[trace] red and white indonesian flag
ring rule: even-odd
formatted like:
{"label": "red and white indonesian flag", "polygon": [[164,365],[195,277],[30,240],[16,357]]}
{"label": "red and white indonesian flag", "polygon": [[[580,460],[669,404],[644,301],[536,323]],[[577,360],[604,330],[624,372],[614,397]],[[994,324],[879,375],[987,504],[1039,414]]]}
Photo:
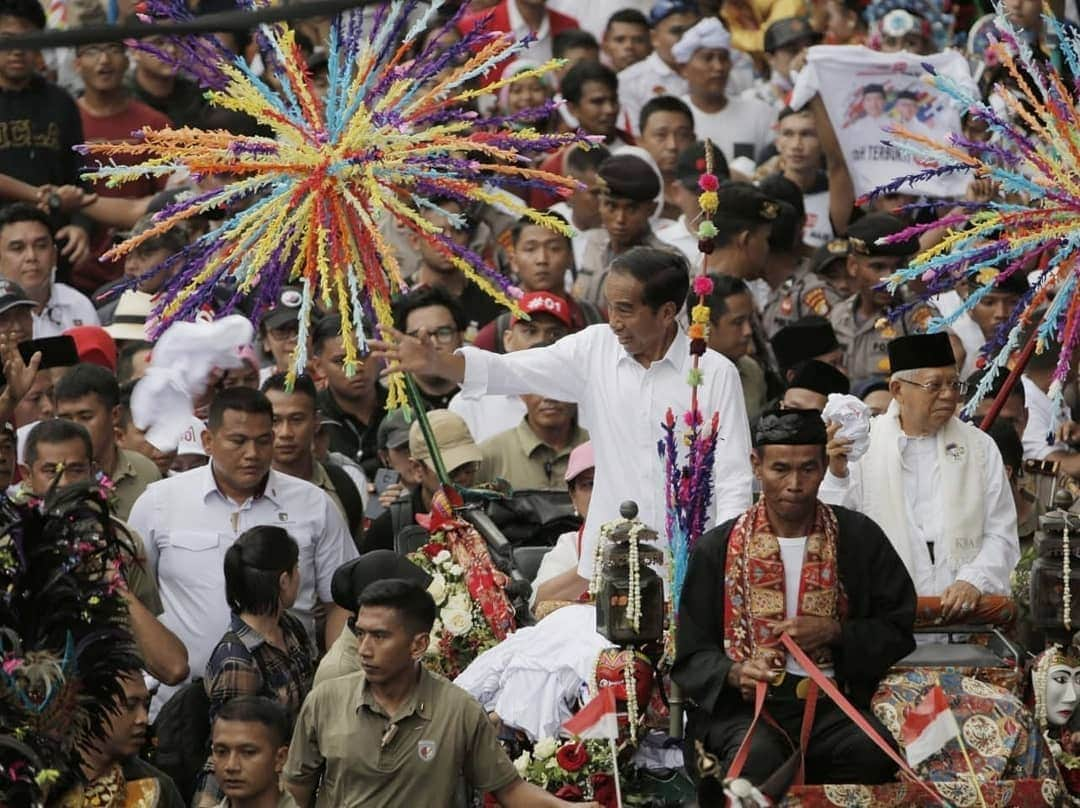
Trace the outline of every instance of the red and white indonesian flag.
{"label": "red and white indonesian flag", "polygon": [[611,687],[600,688],[599,694],[563,724],[563,729],[580,739],[617,739],[618,735],[617,704],[614,692]]}
{"label": "red and white indonesian flag", "polygon": [[914,768],[940,750],[952,739],[959,736],[959,727],[949,706],[946,695],[940,686],[935,685],[923,698],[918,705],[906,715],[901,730],[901,738],[909,765]]}

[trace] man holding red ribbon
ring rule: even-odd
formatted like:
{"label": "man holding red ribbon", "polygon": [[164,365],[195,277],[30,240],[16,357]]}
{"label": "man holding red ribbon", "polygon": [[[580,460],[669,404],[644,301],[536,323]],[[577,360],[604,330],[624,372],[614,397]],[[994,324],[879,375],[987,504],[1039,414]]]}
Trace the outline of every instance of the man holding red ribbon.
{"label": "man holding red ribbon", "polygon": [[[892,779],[896,766],[865,733],[867,728],[892,741],[869,711],[870,700],[887,668],[914,649],[915,590],[903,564],[879,526],[858,513],[818,502],[817,494],[826,470],[826,428],[817,410],[775,410],[762,416],[757,426],[751,462],[762,489],[762,499],[742,515],[704,534],[693,550],[681,596],[674,677],[688,700],[687,753],[708,753],[728,775],[762,784],[795,756],[799,759],[798,773],[781,778],[780,792],[804,774],[807,782],[876,784]],[[825,696],[819,697],[807,669],[785,650],[784,634],[806,653],[801,660],[830,677],[858,709],[864,721],[853,721]],[[717,581],[724,581],[723,593],[717,593]],[[755,699],[763,682],[763,701]]]}

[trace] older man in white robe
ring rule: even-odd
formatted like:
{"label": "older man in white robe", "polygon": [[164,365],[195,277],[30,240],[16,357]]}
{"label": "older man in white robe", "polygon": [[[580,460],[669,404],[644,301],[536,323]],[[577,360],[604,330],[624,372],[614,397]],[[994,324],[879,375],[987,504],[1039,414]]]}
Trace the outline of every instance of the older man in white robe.
{"label": "older man in white robe", "polygon": [[891,374],[889,388],[894,399],[886,413],[872,420],[868,452],[858,461],[848,462],[849,442],[834,437],[829,444],[830,467],[820,491],[821,500],[863,512],[882,527],[909,571],[919,596],[941,596],[943,616],[948,620],[974,610],[982,594],[1009,594],[1011,573],[1019,558],[1016,514],[1002,459],[991,437],[954,416],[967,386],[959,379],[955,356],[946,333],[910,335],[893,340],[888,347]]}

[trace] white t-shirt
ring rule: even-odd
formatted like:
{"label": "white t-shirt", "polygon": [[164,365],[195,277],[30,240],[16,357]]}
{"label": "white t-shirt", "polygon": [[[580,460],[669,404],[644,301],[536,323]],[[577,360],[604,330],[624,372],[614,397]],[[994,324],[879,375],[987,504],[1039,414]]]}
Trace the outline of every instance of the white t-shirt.
{"label": "white t-shirt", "polygon": [[803,232],[803,243],[814,248],[820,247],[834,238],[834,233],[831,221],[829,190],[827,180],[822,176],[822,180],[809,190],[803,193],[803,199],[806,216],[806,222]]}
{"label": "white t-shirt", "polygon": [[1054,413],[1053,401],[1031,380],[1025,374],[1022,378],[1028,420],[1022,439],[1025,459],[1044,460],[1053,452],[1070,450],[1068,445],[1057,441],[1048,443],[1048,438],[1059,424],[1068,419],[1068,413],[1062,412]]}
{"label": "white t-shirt", "polygon": [[[784,567],[785,583],[785,617],[789,619],[797,616],[801,575],[807,537],[795,538],[778,538],[782,563]],[[785,669],[789,673],[800,676],[806,676],[806,671],[788,654]]]}
{"label": "white t-shirt", "polygon": [[[784,567],[785,581],[785,616],[789,619],[797,616],[798,610],[801,576],[807,536],[796,538],[778,538],[782,563]],[[808,676],[805,670],[796,660],[788,653],[785,666],[786,672],[802,677]],[[833,670],[830,666],[822,669],[827,676],[833,676]]]}
{"label": "white t-shirt", "polygon": [[517,427],[527,412],[525,405],[520,396],[510,395],[488,395],[477,398],[467,398],[458,393],[449,402],[448,409],[461,417],[465,422],[475,443],[479,443],[504,431]]}
{"label": "white t-shirt", "polygon": [[[960,340],[965,350],[965,360],[960,372],[960,378],[967,379],[976,369],[976,361],[985,342],[981,329],[968,313],[966,311],[950,324],[949,331],[955,334]],[[956,291],[951,290],[941,293],[934,297],[932,302],[943,317],[948,317],[962,307],[964,301]]]}
{"label": "white t-shirt", "polygon": [[718,112],[708,113],[698,109],[687,94],[681,98],[690,108],[694,117],[695,133],[698,140],[710,139],[721,151],[730,165],[736,157],[746,157],[756,163],[761,153],[774,139],[773,126],[776,120],[776,111],[761,101],[736,96],[728,98],[726,106]]}

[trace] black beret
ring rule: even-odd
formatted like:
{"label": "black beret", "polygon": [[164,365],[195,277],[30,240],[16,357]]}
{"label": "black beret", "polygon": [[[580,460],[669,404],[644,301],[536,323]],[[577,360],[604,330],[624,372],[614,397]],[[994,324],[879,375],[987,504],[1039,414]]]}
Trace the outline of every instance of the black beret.
{"label": "black beret", "polygon": [[606,159],[597,170],[598,184],[609,196],[626,198],[638,202],[653,201],[660,195],[661,187],[657,172],[644,160],[634,154],[616,154]]}
{"label": "black beret", "polygon": [[750,225],[763,224],[771,224],[780,214],[780,203],[755,186],[744,182],[731,181],[722,183],[717,191],[718,203],[716,218]]}
{"label": "black beret", "polygon": [[811,26],[807,18],[803,17],[790,17],[777,20],[767,27],[764,36],[764,51],[771,54],[783,47],[800,43],[813,44],[819,42],[821,37]]}
{"label": "black beret", "polygon": [[901,219],[889,213],[875,212],[863,216],[849,225],[846,236],[851,254],[874,257],[885,256],[905,258],[915,254],[919,248],[918,241],[914,236],[900,242],[887,244],[878,244],[880,239],[899,233],[907,227]]}
{"label": "black beret", "polygon": [[814,358],[832,352],[840,347],[831,323],[822,316],[812,315],[800,319],[778,331],[770,340],[775,355],[782,370],[790,369],[801,361]]}
{"label": "black beret", "polygon": [[809,265],[809,272],[823,274],[830,268],[832,264],[838,261],[845,262],[849,251],[848,240],[840,238],[835,238],[817,248],[811,257]]}
{"label": "black beret", "polygon": [[834,393],[847,395],[850,391],[850,381],[846,375],[835,367],[823,362],[811,359],[799,363],[794,369],[794,374],[788,385],[788,389],[795,388],[807,389],[822,395],[827,396]]}
{"label": "black beret", "polygon": [[386,579],[402,579],[417,583],[426,588],[431,582],[431,576],[409,560],[389,550],[381,549],[366,553],[357,558],[342,565],[333,574],[331,584],[332,598],[337,605],[350,612],[355,612],[360,595],[369,584]]}

